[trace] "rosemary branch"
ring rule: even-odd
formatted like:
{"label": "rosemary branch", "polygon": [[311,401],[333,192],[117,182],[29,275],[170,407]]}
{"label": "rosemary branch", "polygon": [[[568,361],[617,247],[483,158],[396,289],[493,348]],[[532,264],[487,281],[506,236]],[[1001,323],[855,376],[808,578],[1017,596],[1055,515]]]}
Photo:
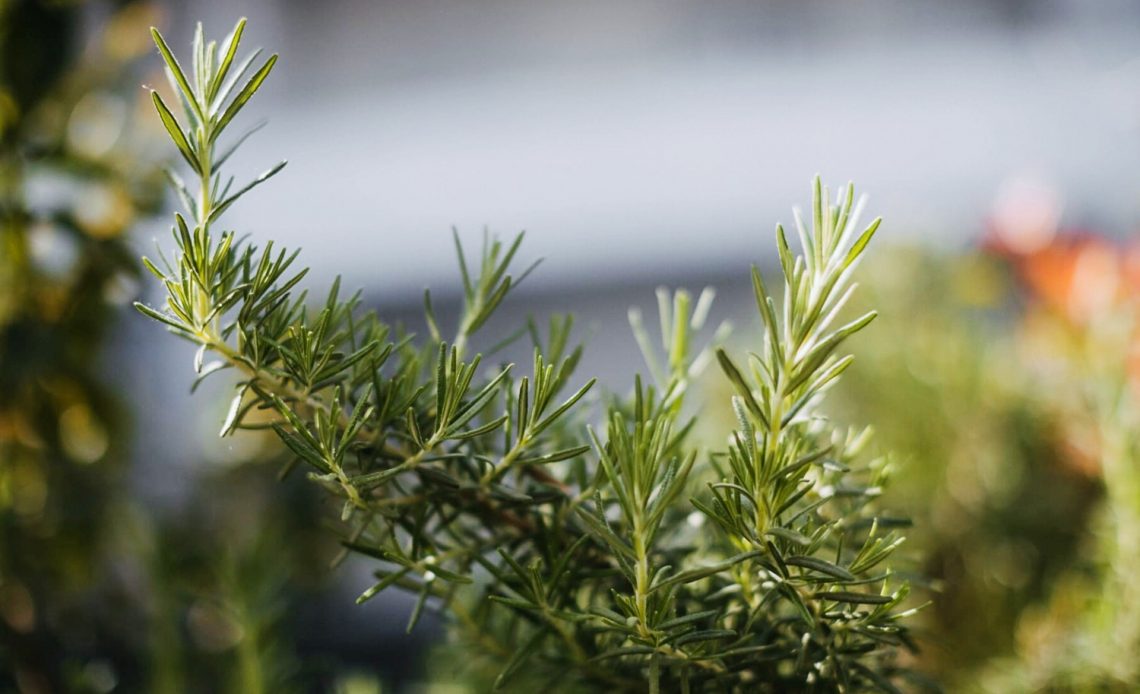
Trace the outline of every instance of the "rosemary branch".
{"label": "rosemary branch", "polygon": [[[472,266],[456,236],[465,305],[452,344],[444,342],[427,292],[424,305],[429,337],[406,336],[358,307],[359,296],[342,301],[336,281],[323,305],[310,310],[306,294],[292,294],[305,273],[289,270],[298,255],[247,245],[231,231],[213,232],[228,207],[281,170],[283,161],[234,193],[219,173],[232,150],[218,155],[218,139],[272,71],[275,55],[244,79],[257,56],[234,62],[245,19],[219,45],[196,33],[190,70],[185,72],[157,30],[153,35],[181,105],[181,120],[154,91],[151,97],[173,143],[195,175],[194,195],[173,170],[169,176],[193,224],[176,214],[174,262],[145,263],[168,292],[161,310],[138,304],[140,311],[201,346],[195,361],[200,379],[226,366],[242,374],[222,434],[267,426],[245,420],[256,407],[278,413],[271,426],[294,458],[311,468],[310,477],[344,505],[341,518],[350,525],[345,547],[380,562],[376,582],[361,593],[360,603],[394,587],[418,594],[408,628],[413,628],[427,601],[440,602],[486,653],[503,664],[495,685],[570,672],[574,683],[627,689],[716,691],[763,682],[771,689],[890,689],[896,651],[910,642],[898,608],[907,597],[907,585],[889,586],[893,574],[871,572],[889,559],[903,538],[879,533],[874,500],[886,476],[880,462],[862,460],[866,437],[843,436],[818,408],[824,394],[852,361],[836,351],[847,337],[870,323],[873,313],[832,329],[854,287],[849,278],[879,222],[857,234],[853,188],[847,187],[835,206],[816,179],[811,229],[799,223],[800,253],[792,252],[780,227],[776,243],[785,280],[781,312],[755,269],[754,290],[765,329],[764,345],[742,370],[723,348],[714,353],[733,387],[737,426],[727,451],[708,451],[690,441],[695,420],[685,420],[685,398],[713,350],[694,350],[692,337],[702,329],[713,294],[706,290],[694,304],[686,291],[658,292],[663,358],[634,311],[630,321],[654,381],[648,386],[635,376],[632,396],[608,399],[602,435],[585,427],[579,410],[595,379],[566,395],[582,349],[568,349],[571,320],[552,320],[545,339],[529,324],[535,355],[532,372],[515,381],[509,367],[484,372],[480,355],[466,356],[472,337],[535,264],[512,280],[511,268],[523,236],[505,244],[488,236]],[[219,367],[203,366],[206,352],[220,356]],[[717,532],[694,532],[707,517]]]}

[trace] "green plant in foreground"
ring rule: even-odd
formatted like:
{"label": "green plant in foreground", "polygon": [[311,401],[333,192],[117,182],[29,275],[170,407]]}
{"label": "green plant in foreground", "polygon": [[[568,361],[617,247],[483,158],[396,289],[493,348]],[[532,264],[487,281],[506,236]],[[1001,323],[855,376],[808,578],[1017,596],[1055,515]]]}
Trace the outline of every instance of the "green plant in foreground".
{"label": "green plant in foreground", "polygon": [[[715,354],[734,387],[738,425],[727,451],[703,451],[692,442],[684,404],[690,381],[711,353],[692,347],[712,298],[679,291],[661,301],[662,368],[644,328],[634,324],[655,376],[652,384],[636,379],[631,398],[611,398],[602,433],[587,428],[582,405],[595,382],[574,379],[582,347],[570,345],[571,319],[554,318],[545,337],[531,323],[534,357],[530,372],[518,378],[512,365],[488,368],[467,343],[517,283],[509,273],[523,236],[507,244],[489,238],[473,264],[457,241],[465,302],[454,338],[446,340],[425,294],[428,336],[407,335],[360,308],[359,295],[341,300],[338,281],[316,310],[295,289],[305,273],[292,269],[297,254],[255,246],[211,229],[239,197],[280,170],[280,164],[235,193],[218,171],[233,149],[220,150],[219,137],[269,74],[276,55],[242,81],[254,59],[234,63],[244,19],[219,47],[197,32],[189,71],[184,71],[156,30],[154,37],[182,104],[180,120],[156,92],[154,106],[196,179],[191,187],[171,175],[189,216],[175,215],[173,261],[146,265],[167,289],[165,307],[138,309],[200,347],[194,365],[200,377],[227,370],[238,374],[237,391],[221,434],[265,426],[247,415],[267,409],[278,418],[269,425],[342,509],[346,548],[377,560],[376,581],[358,600],[398,587],[418,595],[408,627],[413,628],[426,606],[449,613],[458,637],[497,668],[495,686],[693,690],[894,690],[899,647],[909,644],[900,606],[909,592],[886,562],[902,541],[872,506],[887,476],[883,461],[862,462],[867,434],[838,432],[817,410],[822,395],[852,361],[837,352],[844,339],[868,324],[875,314],[832,328],[853,287],[849,277],[879,222],[857,235],[853,191],[847,186],[836,206],[816,180],[811,228],[798,224],[802,252],[795,255],[777,229],[785,286],[782,305],[769,294],[758,272],[752,274],[767,338],[742,367],[721,349]],[[707,517],[717,532],[697,530]]]}

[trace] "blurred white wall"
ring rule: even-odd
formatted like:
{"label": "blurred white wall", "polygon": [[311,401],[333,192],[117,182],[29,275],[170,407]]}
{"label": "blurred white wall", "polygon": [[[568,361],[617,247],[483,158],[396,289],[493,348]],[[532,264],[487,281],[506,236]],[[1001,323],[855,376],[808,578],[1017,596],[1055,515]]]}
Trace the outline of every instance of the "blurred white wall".
{"label": "blurred white wall", "polygon": [[170,5],[168,30],[176,44],[187,45],[196,18],[219,36],[243,13],[251,18],[248,42],[283,53],[264,95],[250,105],[246,123],[268,114],[271,124],[247,145],[237,167],[251,176],[283,156],[291,161],[284,173],[226,215],[229,226],[302,246],[319,279],[343,272],[350,283],[401,301],[417,297],[423,286],[456,287],[448,229],[454,224],[473,243],[485,225],[502,234],[528,229],[530,253],[548,257],[535,286],[561,287],[715,270],[738,273],[743,261],[766,256],[774,221],[790,221],[790,205],[807,203],[809,178],[817,171],[836,186],[852,178],[871,196],[870,210],[887,218],[886,233],[956,242],[976,233],[998,186],[1012,175],[1036,177],[1064,194],[1069,221],[1129,233],[1140,215],[1134,167],[1140,146],[1140,5],[1123,2],[968,0],[953,3],[897,0],[528,3],[514,0],[413,2],[201,0]]}

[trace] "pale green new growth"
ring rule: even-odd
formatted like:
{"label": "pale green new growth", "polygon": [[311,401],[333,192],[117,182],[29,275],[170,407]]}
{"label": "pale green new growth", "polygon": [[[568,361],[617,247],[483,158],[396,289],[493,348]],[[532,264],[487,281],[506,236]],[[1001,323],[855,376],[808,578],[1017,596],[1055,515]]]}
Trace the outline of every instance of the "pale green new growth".
{"label": "pale green new growth", "polygon": [[[478,262],[469,264],[456,238],[464,289],[463,310],[453,339],[447,342],[426,293],[427,337],[407,335],[360,308],[359,294],[342,301],[338,281],[316,309],[296,288],[306,271],[291,271],[298,254],[247,245],[230,232],[212,232],[227,207],[281,169],[282,163],[235,192],[219,170],[233,149],[217,154],[218,139],[274,67],[276,55],[243,81],[254,57],[232,69],[245,20],[219,47],[196,34],[189,74],[183,70],[157,31],[153,34],[181,104],[179,117],[154,93],[155,109],[196,180],[192,188],[170,175],[193,224],[176,214],[174,262],[146,263],[167,289],[165,307],[138,309],[201,347],[194,363],[200,379],[219,370],[237,373],[237,390],[221,433],[271,426],[308,475],[341,504],[346,548],[378,560],[374,584],[362,591],[360,603],[393,586],[419,596],[407,627],[413,628],[426,605],[445,611],[478,660],[495,668],[495,686],[693,690],[893,690],[895,650],[909,643],[898,610],[908,590],[885,566],[902,538],[880,531],[899,522],[876,514],[871,505],[885,479],[884,465],[860,463],[866,436],[838,433],[817,407],[822,395],[852,360],[837,351],[845,338],[871,322],[872,313],[833,329],[853,288],[848,279],[879,222],[858,233],[850,186],[834,207],[816,180],[811,229],[798,225],[801,253],[792,253],[781,228],[776,235],[785,284],[782,303],[770,296],[758,271],[752,277],[766,335],[760,350],[743,361],[715,352],[734,389],[738,428],[727,451],[704,451],[693,443],[683,401],[713,351],[692,349],[693,336],[704,324],[713,294],[659,293],[663,363],[637,312],[630,316],[655,384],[636,382],[631,398],[610,398],[603,435],[586,428],[582,408],[595,380],[575,381],[582,347],[570,347],[571,319],[554,318],[545,336],[528,323],[535,354],[529,372],[517,378],[511,365],[489,368],[466,354],[470,340],[515,285],[510,268],[522,242],[487,239]],[[272,422],[249,416],[258,409],[276,413]],[[719,532],[696,531],[705,516]]]}

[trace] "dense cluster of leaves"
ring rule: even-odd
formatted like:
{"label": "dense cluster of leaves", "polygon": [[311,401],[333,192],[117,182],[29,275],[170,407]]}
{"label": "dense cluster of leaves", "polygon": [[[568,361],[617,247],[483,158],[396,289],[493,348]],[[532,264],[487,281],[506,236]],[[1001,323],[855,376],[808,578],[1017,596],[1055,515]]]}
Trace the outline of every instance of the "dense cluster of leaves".
{"label": "dense cluster of leaves", "polygon": [[[236,393],[221,433],[271,426],[313,479],[341,504],[348,549],[377,559],[376,582],[359,596],[362,602],[391,587],[418,595],[408,628],[415,626],[425,606],[448,610],[459,630],[501,665],[496,687],[523,681],[636,689],[893,690],[897,649],[910,643],[901,620],[909,588],[886,567],[902,538],[888,529],[901,521],[876,514],[873,504],[887,473],[881,461],[864,462],[865,433],[838,432],[817,410],[821,396],[851,362],[838,347],[875,316],[832,328],[853,288],[849,277],[879,223],[858,234],[853,191],[847,186],[836,205],[816,180],[811,228],[797,223],[802,251],[795,255],[777,229],[785,288],[781,308],[754,270],[753,279],[766,334],[763,348],[742,367],[722,349],[714,352],[736,391],[733,402],[739,421],[726,452],[699,450],[684,405],[691,379],[712,354],[692,347],[713,295],[702,294],[695,307],[686,291],[660,297],[664,368],[639,320],[634,323],[655,382],[636,381],[630,398],[607,397],[603,433],[589,428],[583,406],[595,382],[574,376],[582,347],[571,347],[571,319],[555,318],[545,336],[531,323],[534,357],[530,372],[518,378],[512,365],[486,366],[467,343],[517,283],[510,271],[523,237],[506,244],[488,237],[473,264],[457,241],[465,301],[454,337],[445,338],[426,294],[427,336],[413,336],[360,308],[359,295],[343,300],[337,283],[316,310],[297,287],[305,272],[293,269],[297,254],[253,245],[213,226],[238,198],[282,168],[281,163],[236,192],[219,170],[231,151],[218,149],[219,137],[273,69],[274,55],[244,80],[256,57],[234,62],[245,20],[219,46],[196,33],[190,70],[184,70],[157,31],[153,34],[182,107],[180,119],[155,91],[154,104],[175,145],[197,178],[195,191],[171,174],[189,217],[176,215],[174,259],[146,265],[167,289],[165,307],[138,309],[200,347],[194,364],[200,378],[222,370],[239,373]],[[716,532],[699,530],[707,518]]]}

